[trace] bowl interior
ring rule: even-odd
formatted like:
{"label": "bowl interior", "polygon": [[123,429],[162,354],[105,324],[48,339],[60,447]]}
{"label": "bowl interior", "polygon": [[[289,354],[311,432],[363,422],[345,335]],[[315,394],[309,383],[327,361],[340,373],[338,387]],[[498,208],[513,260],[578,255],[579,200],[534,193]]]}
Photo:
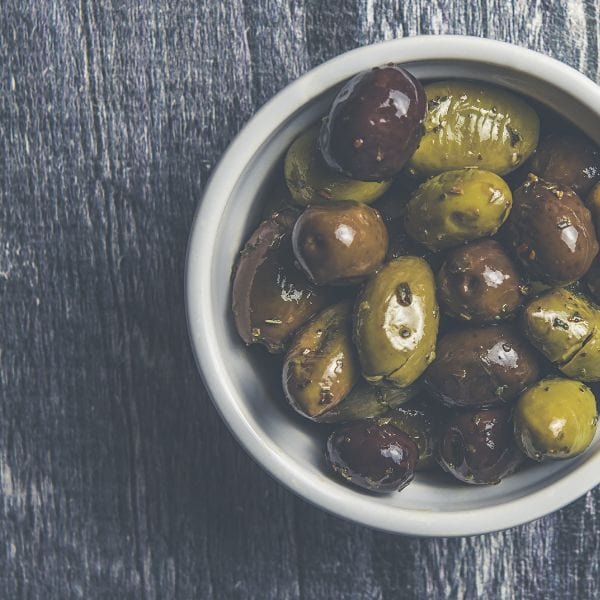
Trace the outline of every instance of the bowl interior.
{"label": "bowl interior", "polygon": [[[331,478],[324,468],[322,456],[324,437],[327,431],[296,416],[283,399],[276,360],[260,348],[246,348],[236,334],[230,310],[230,273],[239,250],[259,220],[264,200],[263,194],[270,175],[278,166],[288,146],[301,131],[325,113],[337,86],[308,101],[274,130],[247,164],[235,182],[232,192],[226,200],[221,199],[222,211],[218,219],[211,265],[211,289],[201,291],[210,295],[209,301],[214,311],[213,327],[218,341],[210,348],[226,368],[218,375],[223,378],[230,398],[236,398],[234,410],[252,436],[266,446],[274,461],[287,471],[284,483],[301,492],[305,481],[316,484],[329,501],[321,504],[346,516],[393,530],[418,532],[418,526],[394,525],[394,511],[404,519],[410,510],[411,519],[418,520],[434,513],[454,513],[498,506],[543,490],[552,493],[552,484],[600,454],[600,443],[597,437],[593,447],[584,455],[568,461],[525,467],[496,486],[467,486],[459,484],[443,474],[418,474],[412,484],[401,493],[378,497],[347,487]],[[458,60],[429,61],[404,64],[418,79],[467,78],[490,82],[514,90],[551,108],[600,141],[598,133],[598,114],[569,93],[518,69]],[[479,526],[479,531],[496,529],[507,525],[508,521]],[[385,519],[372,517],[378,511],[387,511]],[[344,510],[350,501],[354,511]],[[443,533],[459,533],[446,528]]]}

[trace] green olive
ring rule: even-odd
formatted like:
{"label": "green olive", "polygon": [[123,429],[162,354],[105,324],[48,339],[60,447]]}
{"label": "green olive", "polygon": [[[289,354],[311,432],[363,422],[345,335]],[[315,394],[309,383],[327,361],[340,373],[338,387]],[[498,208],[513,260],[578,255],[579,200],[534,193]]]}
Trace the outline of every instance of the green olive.
{"label": "green olive", "polygon": [[584,381],[600,381],[600,310],[589,302],[585,297],[565,288],[555,288],[536,297],[526,306],[523,316],[524,330],[531,343],[561,370],[565,375]]}
{"label": "green olive", "polygon": [[318,140],[320,125],[314,125],[298,137],[289,148],[285,158],[284,168],[286,181],[291,194],[295,202],[300,205],[319,204],[325,204],[331,201],[350,200],[367,203],[371,203],[383,194],[391,186],[391,181],[373,181],[369,182],[354,180],[339,174],[332,170],[325,164],[318,147]]}
{"label": "green olive", "polygon": [[515,438],[522,451],[530,458],[539,461],[546,457],[553,459],[565,459],[579,455],[589,446],[595,434],[598,421],[595,397],[591,390],[581,382],[569,379],[547,378],[538,382],[523,393],[515,406],[514,419]]}
{"label": "green olive", "polygon": [[292,407],[304,416],[313,419],[340,403],[356,384],[360,374],[358,362],[351,335],[351,305],[347,303],[340,303],[324,309],[296,334],[284,360],[282,380],[285,394]]}
{"label": "green olive", "polygon": [[354,340],[358,350],[363,373],[366,379],[372,382],[389,381],[401,387],[411,385],[435,358],[435,347],[439,323],[439,311],[435,295],[435,281],[431,269],[425,260],[411,256],[402,256],[389,262],[368,280],[357,300],[354,317]]}
{"label": "green olive", "polygon": [[361,379],[343,400],[316,418],[318,422],[335,423],[363,420],[382,415],[391,409],[410,401],[420,390],[420,386],[416,384],[403,388],[398,387],[394,385],[382,383],[375,385]]}
{"label": "green olive", "polygon": [[428,100],[428,111],[425,123],[426,132],[418,148],[409,162],[409,167],[423,176],[427,176],[450,170],[468,167],[478,167],[502,175],[515,170],[527,159],[537,146],[539,135],[539,118],[534,110],[520,98],[505,90],[479,82],[457,81],[443,81],[427,85],[425,89]]}
{"label": "green olive", "polygon": [[506,183],[494,173],[477,169],[461,169],[446,172],[428,179],[418,188],[409,201],[405,223],[407,233],[417,241],[422,243],[431,250],[440,250],[494,234],[508,217],[512,204],[512,194]]}
{"label": "green olive", "polygon": [[432,404],[420,396],[415,400],[397,407],[378,419],[378,424],[390,424],[408,435],[417,447],[419,455],[414,470],[424,470],[434,467],[436,463],[435,456],[437,444],[438,424],[436,410]]}

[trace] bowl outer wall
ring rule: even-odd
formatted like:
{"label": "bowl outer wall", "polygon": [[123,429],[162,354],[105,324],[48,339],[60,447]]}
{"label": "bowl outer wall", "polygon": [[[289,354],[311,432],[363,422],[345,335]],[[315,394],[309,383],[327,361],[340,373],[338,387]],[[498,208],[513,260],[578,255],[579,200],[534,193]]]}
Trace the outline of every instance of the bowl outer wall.
{"label": "bowl outer wall", "polygon": [[[189,332],[196,360],[205,384],[217,409],[241,445],[276,479],[307,500],[341,517],[389,532],[426,536],[454,536],[471,535],[504,529],[536,519],[566,505],[600,483],[600,442],[577,459],[546,465],[515,474],[490,491],[480,487],[459,487],[444,483],[414,483],[402,493],[379,498],[342,485],[323,471],[319,458],[307,445],[308,430],[299,426],[296,439],[290,429],[285,448],[266,433],[262,420],[272,418],[249,403],[245,386],[255,394],[264,391],[252,382],[252,367],[241,344],[235,349],[224,346],[231,327],[223,312],[222,299],[229,294],[229,269],[224,272],[223,247],[230,258],[236,255],[240,244],[230,236],[223,240],[221,230],[232,211],[242,219],[236,233],[241,240],[258,217],[257,204],[251,205],[269,171],[266,164],[263,171],[248,175],[248,167],[260,152],[282,153],[291,140],[327,106],[331,90],[355,73],[391,61],[413,66],[419,77],[470,77],[490,81],[525,93],[564,113],[576,95],[578,107],[569,118],[600,143],[600,88],[578,71],[541,54],[502,42],[461,36],[417,36],[359,48],[339,56],[315,68],[286,87],[261,108],[232,142],[210,179],[195,216],[189,242],[186,271],[186,298]],[[275,411],[270,428],[297,427],[285,409]],[[418,489],[413,498],[407,494],[408,504],[398,499],[415,485]],[[249,194],[236,194],[241,180]],[[312,112],[302,108],[313,102]],[[232,376],[238,363],[237,380]],[[284,137],[279,146],[272,141]],[[531,86],[522,83],[531,79]]]}

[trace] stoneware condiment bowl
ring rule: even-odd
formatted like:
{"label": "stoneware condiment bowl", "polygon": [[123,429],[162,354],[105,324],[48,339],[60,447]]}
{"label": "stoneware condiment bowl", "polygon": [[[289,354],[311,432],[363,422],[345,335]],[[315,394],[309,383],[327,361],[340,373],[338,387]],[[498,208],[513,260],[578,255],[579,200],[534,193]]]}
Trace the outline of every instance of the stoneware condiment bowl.
{"label": "stoneware condiment bowl", "polygon": [[542,103],[561,114],[600,143],[600,88],[585,76],[562,63],[532,51],[496,41],[458,36],[407,38],[356,49],[322,64],[286,87],[256,113],[227,150],[213,174],[196,213],[189,244],[186,277],[187,314],[192,345],[203,380],[219,412],[239,442],[272,476],[303,498],[336,515],[389,532],[426,536],[457,536],[478,534],[514,526],[540,517],[566,505],[600,483],[600,439],[586,453],[574,459],[525,468],[495,486],[466,486],[441,475],[417,474],[414,482],[401,493],[379,496],[371,495],[341,484],[325,470],[323,462],[324,433],[318,426],[302,422],[287,405],[280,388],[278,375],[263,348],[245,348],[235,331],[230,306],[230,275],[239,249],[260,220],[265,184],[295,136],[324,114],[340,84],[358,72],[389,62],[400,63],[420,79],[469,78],[501,85]]}

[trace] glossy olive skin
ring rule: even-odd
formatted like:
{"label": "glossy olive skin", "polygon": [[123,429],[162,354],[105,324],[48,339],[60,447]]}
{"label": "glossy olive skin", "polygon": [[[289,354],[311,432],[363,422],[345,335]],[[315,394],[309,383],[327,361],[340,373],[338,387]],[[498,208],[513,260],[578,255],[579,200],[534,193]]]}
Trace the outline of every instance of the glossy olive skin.
{"label": "glossy olive skin", "polygon": [[351,202],[341,202],[323,206],[314,205],[306,209],[295,223],[292,235],[293,250],[298,262],[311,281],[318,285],[356,283],[374,272],[384,261],[388,247],[388,236],[387,229],[380,214],[375,209],[363,204]]}
{"label": "glossy olive skin", "polygon": [[595,434],[598,420],[595,396],[588,387],[579,381],[556,378],[546,378],[527,389],[518,400],[514,413],[514,426],[515,438],[524,453],[533,460],[540,461],[544,458],[559,459],[571,458],[580,454],[589,446]]}
{"label": "glossy olive skin", "polygon": [[293,142],[287,152],[284,165],[285,179],[294,201],[300,205],[328,204],[329,202],[350,200],[360,202],[371,203],[387,191],[392,181],[381,181],[369,182],[354,180],[339,174],[328,167],[321,154],[318,144],[320,125],[315,125],[304,132]]}
{"label": "glossy olive skin", "polygon": [[463,329],[451,331],[442,336],[437,345],[437,357],[425,373],[425,382],[432,394],[445,404],[452,407],[488,407],[512,401],[525,387],[538,379],[539,371],[539,362],[534,351],[512,326],[503,324],[498,326],[489,326],[478,329]]}
{"label": "glossy olive skin", "polygon": [[589,338],[596,326],[597,312],[591,304],[582,296],[564,288],[553,288],[532,299],[525,307],[522,318],[523,328],[530,342],[551,361],[558,364],[564,364],[571,360]]}
{"label": "glossy olive skin", "polygon": [[513,435],[513,424],[508,406],[499,408],[485,409],[457,413],[446,422],[440,437],[438,461],[442,467],[460,481],[470,484],[496,484],[516,469],[523,459]]}
{"label": "glossy olive skin", "polygon": [[329,307],[320,312],[296,334],[285,357],[282,376],[283,387],[287,399],[295,410],[307,418],[315,419],[338,404],[348,395],[359,379],[360,368],[351,337],[351,316],[352,306],[348,303],[340,303]]}
{"label": "glossy olive skin", "polygon": [[425,181],[412,196],[408,204],[405,221],[405,228],[409,235],[433,251],[441,250],[494,234],[506,220],[511,209],[512,201],[512,194],[506,183],[494,173],[477,169],[461,169],[442,173]]}
{"label": "glossy olive skin", "polygon": [[418,457],[415,467],[415,471],[427,470],[435,466],[439,426],[437,410],[432,403],[428,401],[422,396],[414,400],[391,410],[376,421],[380,424],[390,424],[408,435],[418,448]]}
{"label": "glossy olive skin", "polygon": [[320,147],[324,158],[329,167],[346,176],[363,181],[381,181],[390,179],[399,173],[417,147],[423,133],[422,122],[425,116],[426,102],[423,87],[412,75],[400,67],[391,65],[373,69],[359,74],[345,84],[335,98],[328,116],[322,123],[320,138]]}
{"label": "glossy olive skin", "polygon": [[600,150],[588,137],[576,132],[557,132],[546,136],[540,140],[539,146],[529,162],[529,171],[543,179],[552,183],[572,188],[579,195],[585,195],[600,179]]}
{"label": "glossy olive skin", "polygon": [[428,109],[425,125],[426,132],[417,150],[409,162],[409,168],[423,176],[430,176],[441,172],[468,167],[477,167],[502,175],[519,167],[536,148],[539,136],[539,118],[533,109],[517,96],[503,89],[477,82],[451,80],[432,83],[425,87],[428,103]]}
{"label": "glossy olive skin", "polygon": [[407,403],[419,393],[421,386],[417,384],[402,388],[389,384],[382,383],[375,385],[369,383],[361,378],[358,382],[343,400],[315,418],[316,421],[326,423],[342,423],[367,419],[383,415],[393,408]]}
{"label": "glossy olive skin", "polygon": [[370,491],[381,493],[400,491],[412,481],[418,454],[417,447],[408,435],[389,425],[366,421],[345,426],[333,432],[327,440],[326,459],[333,471],[352,484]]}
{"label": "glossy olive skin", "polygon": [[512,315],[522,303],[524,298],[522,282],[516,268],[499,243],[493,240],[484,240],[460,247],[452,251],[448,256],[437,276],[438,298],[442,311],[450,316],[477,324],[501,320]]}
{"label": "glossy olive skin", "polygon": [[513,207],[505,228],[505,238],[520,263],[532,277],[554,285],[565,285],[583,277],[589,268],[598,252],[599,247],[590,213],[581,200],[571,189],[558,186],[533,177],[513,194]]}
{"label": "glossy olive skin", "polygon": [[522,316],[523,329],[530,342],[566,375],[587,382],[600,381],[600,310],[589,302],[584,296],[563,288],[554,288],[531,300],[526,306]]}
{"label": "glossy olive skin", "polygon": [[439,323],[439,311],[435,297],[435,283],[432,271],[426,261],[417,257],[405,256],[390,261],[368,280],[356,301],[353,339],[358,350],[364,378],[372,382],[389,381],[401,387],[409,386],[419,377],[435,357],[435,347]]}
{"label": "glossy olive skin", "polygon": [[232,308],[237,331],[246,344],[261,343],[272,353],[282,352],[288,339],[292,334],[330,301],[330,292],[319,289],[310,283],[302,271],[294,265],[294,258],[291,241],[292,228],[298,213],[293,210],[285,210],[274,214],[260,225],[251,236],[240,254],[233,279]]}

